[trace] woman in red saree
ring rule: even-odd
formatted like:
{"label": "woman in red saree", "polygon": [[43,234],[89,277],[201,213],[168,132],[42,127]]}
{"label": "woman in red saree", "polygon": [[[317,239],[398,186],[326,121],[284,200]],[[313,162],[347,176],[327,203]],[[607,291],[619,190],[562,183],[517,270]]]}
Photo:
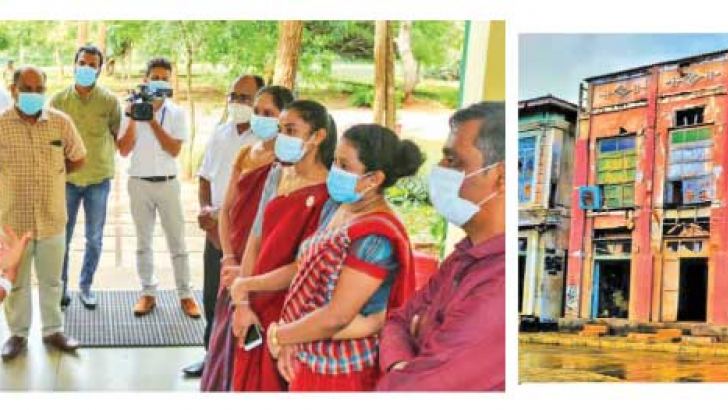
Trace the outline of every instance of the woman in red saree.
{"label": "woman in red saree", "polygon": [[[223,253],[222,268],[237,265],[240,261],[257,209],[250,205],[259,203],[265,181],[275,158],[273,151],[276,136],[278,132],[277,119],[285,105],[293,101],[292,93],[284,87],[272,86],[261,89],[257,94],[254,105],[255,116],[251,123],[251,127],[260,140],[253,145],[243,147],[237,157],[220,214],[220,240]],[[218,292],[212,329],[201,381],[201,391],[229,391],[232,376],[233,350],[235,343],[230,327],[232,312],[228,287],[230,283],[222,278]]]}
{"label": "woman in red saree", "polygon": [[[277,136],[275,151],[277,159],[281,164],[274,166],[269,172],[258,208],[258,212],[246,246],[239,274],[243,276],[255,276],[275,270],[295,271],[295,259],[300,243],[316,230],[322,207],[328,199],[326,179],[332,160],[337,138],[335,124],[324,107],[316,102],[299,100],[288,105],[280,117],[281,135]],[[264,345],[247,352],[238,346],[235,350],[232,389],[236,391],[285,391],[285,383],[278,374],[275,364]],[[249,325],[265,326],[279,319],[286,290],[254,294],[249,296],[233,291],[235,296],[234,331],[239,340],[243,340]]]}
{"label": "woman in red saree", "polygon": [[[335,163],[328,176],[327,185],[332,200],[327,203],[321,215],[319,229],[300,246],[297,269],[285,300],[280,322],[271,322],[266,333],[268,349],[274,357],[280,357],[277,365],[292,391],[372,391],[378,378],[378,332],[383,324],[385,312],[402,305],[414,289],[412,253],[406,231],[385,200],[382,191],[391,186],[401,177],[413,175],[424,160],[418,147],[409,141],[400,141],[394,132],[377,125],[359,125],[347,130],[336,148]],[[265,278],[247,280],[245,286],[252,291],[260,291],[284,285],[283,274],[272,272]]]}

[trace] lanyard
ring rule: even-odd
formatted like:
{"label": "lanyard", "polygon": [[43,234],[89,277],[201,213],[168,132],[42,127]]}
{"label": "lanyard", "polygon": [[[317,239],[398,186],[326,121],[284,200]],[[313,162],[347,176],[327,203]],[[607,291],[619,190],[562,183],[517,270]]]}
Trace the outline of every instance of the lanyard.
{"label": "lanyard", "polygon": [[163,126],[166,114],[166,106],[164,107],[163,108],[161,117],[160,126]]}

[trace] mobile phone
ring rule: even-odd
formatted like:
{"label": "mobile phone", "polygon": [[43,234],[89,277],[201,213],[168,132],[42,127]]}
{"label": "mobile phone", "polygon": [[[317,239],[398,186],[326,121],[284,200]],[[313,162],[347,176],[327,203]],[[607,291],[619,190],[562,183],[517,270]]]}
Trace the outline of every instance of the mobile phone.
{"label": "mobile phone", "polygon": [[249,351],[263,344],[262,331],[258,325],[255,324],[250,326],[249,327],[245,337],[244,350]]}

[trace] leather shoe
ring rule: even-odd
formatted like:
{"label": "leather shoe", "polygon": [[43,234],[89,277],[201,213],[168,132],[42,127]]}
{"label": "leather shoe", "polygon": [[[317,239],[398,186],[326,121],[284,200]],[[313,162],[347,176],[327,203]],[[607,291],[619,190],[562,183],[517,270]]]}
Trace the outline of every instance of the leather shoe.
{"label": "leather shoe", "polygon": [[156,305],[156,301],[154,296],[145,295],[140,297],[136,304],[134,308],[134,315],[138,317],[143,316],[149,313],[153,310]]}
{"label": "leather shoe", "polygon": [[190,297],[186,298],[182,298],[180,301],[182,309],[187,316],[191,317],[196,319],[201,317],[201,313],[199,308],[196,302],[193,298]]}
{"label": "leather shoe", "polygon": [[182,369],[185,376],[191,378],[199,378],[202,376],[204,365],[204,361],[201,361],[190,365]]}
{"label": "leather shoe", "polygon": [[58,332],[43,337],[43,342],[52,346],[62,351],[67,352],[74,352],[78,349],[79,345],[78,341],[60,332]]}
{"label": "leather shoe", "polygon": [[25,337],[17,336],[11,336],[5,343],[2,348],[1,354],[3,361],[7,361],[11,360],[15,358],[24,351],[27,345],[27,340]]}

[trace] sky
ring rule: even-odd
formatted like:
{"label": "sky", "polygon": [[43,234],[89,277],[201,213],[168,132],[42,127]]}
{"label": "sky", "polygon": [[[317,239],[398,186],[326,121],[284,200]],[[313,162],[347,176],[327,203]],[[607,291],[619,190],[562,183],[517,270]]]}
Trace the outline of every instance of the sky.
{"label": "sky", "polygon": [[728,48],[728,33],[721,34],[554,34],[523,34],[519,36],[519,100],[527,99],[549,94],[578,104],[578,89],[580,81],[585,78],[648,64],[685,57]]}

